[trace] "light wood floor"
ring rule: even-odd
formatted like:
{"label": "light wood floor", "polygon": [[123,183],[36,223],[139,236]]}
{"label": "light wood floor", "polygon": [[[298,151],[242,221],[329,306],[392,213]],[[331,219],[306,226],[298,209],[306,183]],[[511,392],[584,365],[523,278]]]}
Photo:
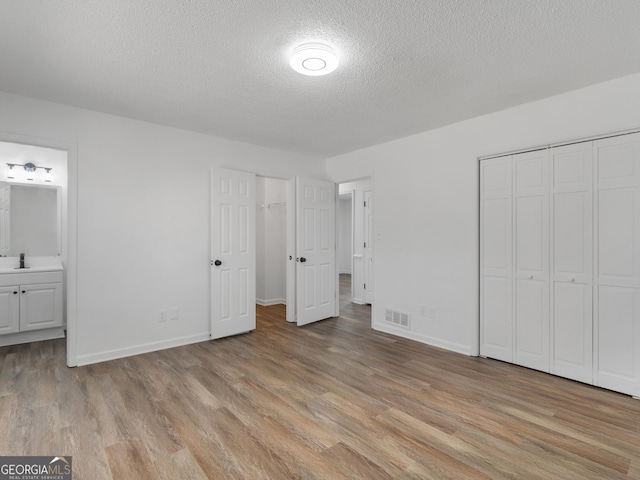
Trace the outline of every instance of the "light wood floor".
{"label": "light wood floor", "polygon": [[563,479],[599,479],[640,478],[640,400],[492,360],[470,358],[370,330],[370,308],[345,303],[341,317],[300,328],[285,322],[283,306],[258,308],[258,329],[248,334],[80,368],[66,369],[64,340],[0,348],[0,455],[73,455],[75,480],[124,479],[395,479]]}

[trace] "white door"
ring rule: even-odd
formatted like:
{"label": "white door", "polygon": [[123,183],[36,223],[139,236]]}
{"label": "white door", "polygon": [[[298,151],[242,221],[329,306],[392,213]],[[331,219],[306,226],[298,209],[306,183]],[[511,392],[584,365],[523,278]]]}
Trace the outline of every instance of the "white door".
{"label": "white door", "polygon": [[10,239],[10,184],[4,182],[0,182],[0,256],[11,256]]}
{"label": "white door", "polygon": [[296,178],[292,178],[287,181],[287,224],[286,247],[287,262],[286,273],[286,318],[287,322],[296,323],[296,272],[297,268],[296,257],[296,188],[297,182]]}
{"label": "white door", "polygon": [[511,156],[481,161],[481,206],[480,210],[481,232],[480,236],[481,262],[481,283],[480,287],[481,309],[481,334],[480,351],[481,355],[509,362],[513,362],[512,261],[512,179]]}
{"label": "white door", "polygon": [[256,211],[255,174],[222,169],[213,169],[211,175],[211,264],[210,268],[211,282],[211,338],[215,339],[250,331],[256,328],[255,303],[255,287],[256,279],[255,266],[256,252],[255,239]]}
{"label": "white door", "polygon": [[19,332],[20,326],[19,318],[20,298],[20,291],[19,286],[0,287],[0,335]]}
{"label": "white door", "polygon": [[63,325],[62,304],[63,299],[62,288],[62,283],[51,283],[49,284],[38,284],[21,286],[20,295],[20,331],[37,330],[47,328],[59,327]]}
{"label": "white door", "polygon": [[640,133],[601,140],[594,143],[596,161],[595,238],[595,260],[594,264],[596,277],[594,318],[595,322],[597,362],[595,384],[607,388],[633,395],[640,395],[640,174]]}
{"label": "white door", "polygon": [[515,363],[526,367],[549,372],[549,191],[548,150],[513,155],[514,263]]}
{"label": "white door", "polygon": [[552,240],[551,263],[553,267],[551,296],[552,336],[551,373],[591,384],[593,380],[592,264],[592,144],[589,142],[551,149],[553,187],[552,204]]}
{"label": "white door", "polygon": [[337,316],[337,287],[335,233],[335,184],[328,182],[301,178],[297,178],[296,203],[297,220],[296,225],[297,298],[296,303],[296,319],[299,326],[331,317]]}
{"label": "white door", "polygon": [[364,240],[363,249],[364,271],[364,304],[372,304],[374,296],[374,280],[373,257],[373,190],[364,190]]}

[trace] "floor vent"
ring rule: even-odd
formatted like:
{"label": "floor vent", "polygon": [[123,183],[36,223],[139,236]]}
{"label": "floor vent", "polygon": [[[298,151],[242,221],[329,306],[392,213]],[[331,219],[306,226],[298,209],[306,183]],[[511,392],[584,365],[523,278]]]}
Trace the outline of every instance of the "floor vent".
{"label": "floor vent", "polygon": [[386,311],[385,320],[390,323],[407,328],[411,327],[410,326],[410,316],[408,313],[392,310],[387,308]]}

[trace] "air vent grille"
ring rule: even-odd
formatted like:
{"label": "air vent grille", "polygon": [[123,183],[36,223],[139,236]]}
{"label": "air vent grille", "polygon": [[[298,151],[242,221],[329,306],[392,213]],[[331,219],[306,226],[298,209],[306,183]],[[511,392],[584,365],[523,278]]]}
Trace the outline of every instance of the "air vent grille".
{"label": "air vent grille", "polygon": [[393,324],[397,326],[408,328],[410,327],[410,315],[407,313],[395,310],[390,309],[386,309],[385,318],[386,322]]}

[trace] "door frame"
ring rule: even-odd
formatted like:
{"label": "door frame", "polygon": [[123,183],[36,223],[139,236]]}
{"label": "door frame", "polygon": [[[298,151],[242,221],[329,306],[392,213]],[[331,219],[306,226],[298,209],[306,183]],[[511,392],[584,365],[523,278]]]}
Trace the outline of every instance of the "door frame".
{"label": "door frame", "polygon": [[[228,166],[223,165],[215,168],[223,168],[251,173],[261,177],[283,180],[287,182],[287,194],[286,217],[287,221],[286,244],[286,259],[287,263],[286,272],[286,321],[290,323],[296,323],[296,279],[297,271],[295,257],[296,259],[296,227],[297,227],[295,206],[296,204],[296,188],[298,175],[286,174],[263,170],[255,169],[236,169],[233,165]],[[336,267],[335,289],[334,293],[335,297],[335,317],[339,316],[339,273]],[[338,183],[332,182],[336,185],[335,191],[336,203],[338,199]],[[334,231],[334,241],[337,241],[337,222]],[[337,215],[334,215],[334,224],[337,220]],[[337,264],[337,252],[335,261]],[[324,181],[333,181],[324,179]]]}
{"label": "door frame", "polygon": [[64,219],[66,215],[66,229],[62,229],[62,258],[64,262],[64,267],[66,294],[66,300],[67,358],[66,363],[68,367],[77,367],[78,337],[77,298],[77,209],[78,187],[78,147],[76,143],[5,132],[0,131],[0,141],[53,149],[67,152],[67,180],[66,203],[61,210]]}

